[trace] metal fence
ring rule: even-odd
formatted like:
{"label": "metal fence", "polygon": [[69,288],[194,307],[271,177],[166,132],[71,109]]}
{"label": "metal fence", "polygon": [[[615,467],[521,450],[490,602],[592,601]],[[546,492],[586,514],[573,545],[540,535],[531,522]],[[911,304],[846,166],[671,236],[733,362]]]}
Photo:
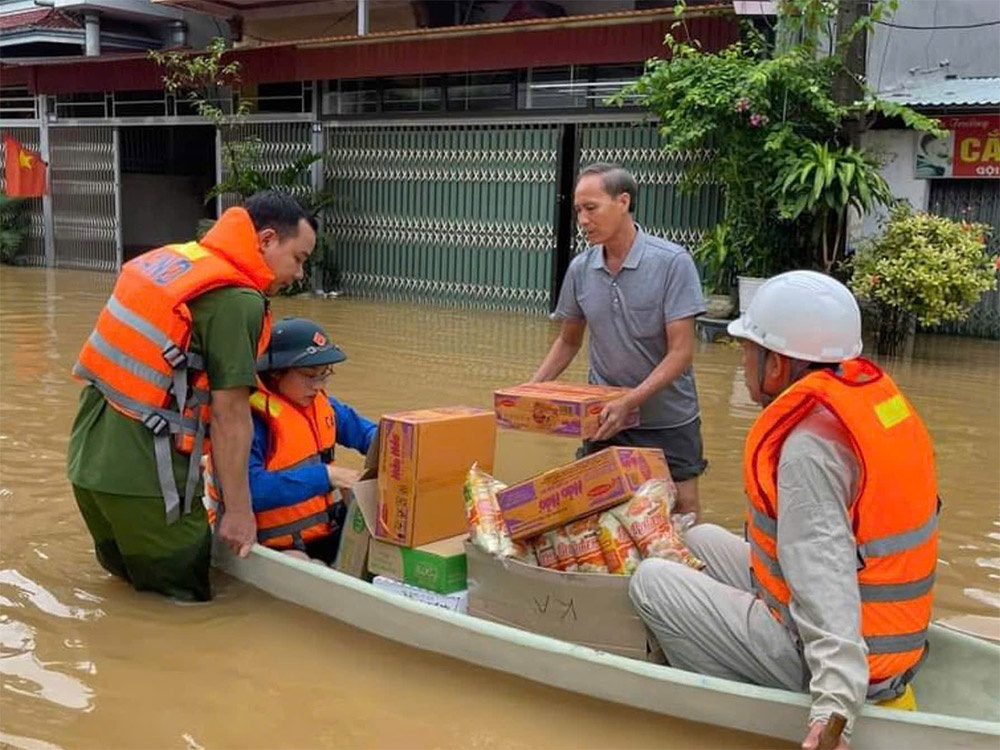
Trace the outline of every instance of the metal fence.
{"label": "metal fence", "polygon": [[[42,198],[25,198],[24,202],[29,221],[27,234],[23,244],[17,255],[17,263],[32,266],[43,266],[45,262]],[[4,133],[8,133],[25,147],[35,151],[40,151],[40,129],[36,126],[24,126],[8,127],[5,122],[2,128]],[[6,192],[5,174],[0,169],[0,192]],[[0,139],[0,163],[5,159],[5,150],[2,139]]]}
{"label": "metal fence", "polygon": [[[220,149],[217,155],[218,173],[222,182],[232,176],[226,156],[226,147],[232,143],[241,143],[244,148],[249,147],[255,159],[257,169],[266,177],[270,184],[277,184],[284,170],[313,151],[311,131],[313,123],[305,121],[285,122],[269,122],[243,123],[237,128],[225,131],[219,138]],[[303,196],[311,191],[308,171],[290,187],[293,193]],[[231,192],[220,196],[219,212],[239,202],[237,196]]]}
{"label": "metal fence", "polygon": [[[702,184],[692,187],[681,186],[681,180],[686,169],[698,160],[710,157],[709,152],[690,152],[680,156],[667,156],[662,149],[662,140],[655,125],[648,123],[589,123],[579,126],[579,152],[578,163],[581,168],[597,162],[614,163],[630,170],[639,186],[634,214],[637,222],[648,232],[691,249],[695,247],[703,235],[722,218],[723,200],[720,186],[712,184]],[[586,246],[585,236],[578,232],[576,250],[581,252]]]}

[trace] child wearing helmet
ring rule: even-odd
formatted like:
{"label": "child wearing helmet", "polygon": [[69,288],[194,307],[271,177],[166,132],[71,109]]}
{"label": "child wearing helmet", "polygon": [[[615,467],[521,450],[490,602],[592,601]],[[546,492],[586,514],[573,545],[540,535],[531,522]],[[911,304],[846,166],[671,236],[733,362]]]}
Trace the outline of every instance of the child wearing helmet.
{"label": "child wearing helmet", "polygon": [[317,323],[303,318],[286,317],[274,324],[269,345],[256,364],[260,383],[250,398],[254,434],[249,459],[249,485],[257,526],[258,543],[296,555],[332,563],[336,555],[345,508],[335,491],[350,489],[359,472],[336,465],[333,452],[337,444],[367,454],[378,425],[326,393],[324,386],[334,367],[347,358]]}

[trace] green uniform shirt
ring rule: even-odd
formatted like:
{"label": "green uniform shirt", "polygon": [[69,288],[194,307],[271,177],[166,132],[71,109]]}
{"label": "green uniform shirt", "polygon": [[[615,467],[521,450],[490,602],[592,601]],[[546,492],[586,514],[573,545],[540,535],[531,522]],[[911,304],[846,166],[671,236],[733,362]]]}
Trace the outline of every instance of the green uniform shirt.
{"label": "green uniform shirt", "polygon": [[[152,433],[146,427],[109,406],[100,392],[89,384],[82,391],[77,415],[72,428],[68,451],[68,478],[74,485],[94,491],[133,496],[162,496],[156,471]],[[265,298],[255,290],[236,287],[225,287],[204,294],[189,303],[193,321],[191,350],[203,353],[211,390],[254,386],[257,344],[263,325]],[[173,450],[173,467],[178,489],[183,494],[190,457]]]}

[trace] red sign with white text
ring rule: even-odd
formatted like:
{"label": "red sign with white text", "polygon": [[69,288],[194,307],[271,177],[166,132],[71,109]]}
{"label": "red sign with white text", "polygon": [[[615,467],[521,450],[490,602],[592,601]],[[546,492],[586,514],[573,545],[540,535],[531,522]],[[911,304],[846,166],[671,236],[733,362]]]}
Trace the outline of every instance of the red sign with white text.
{"label": "red sign with white text", "polygon": [[936,139],[926,135],[919,139],[916,160],[916,178],[1000,178],[1000,114],[985,114],[941,117],[941,125],[950,132],[946,138]]}

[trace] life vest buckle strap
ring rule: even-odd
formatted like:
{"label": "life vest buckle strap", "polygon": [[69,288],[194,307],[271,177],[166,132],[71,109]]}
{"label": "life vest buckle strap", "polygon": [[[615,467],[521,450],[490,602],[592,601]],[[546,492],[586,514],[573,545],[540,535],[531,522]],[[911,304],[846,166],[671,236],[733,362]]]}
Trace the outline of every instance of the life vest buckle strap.
{"label": "life vest buckle strap", "polygon": [[188,356],[176,344],[170,342],[164,347],[162,355],[165,360],[174,370],[186,368],[188,364]]}
{"label": "life vest buckle strap", "polygon": [[157,437],[170,433],[170,425],[167,419],[155,412],[148,412],[141,423],[150,430]]}

